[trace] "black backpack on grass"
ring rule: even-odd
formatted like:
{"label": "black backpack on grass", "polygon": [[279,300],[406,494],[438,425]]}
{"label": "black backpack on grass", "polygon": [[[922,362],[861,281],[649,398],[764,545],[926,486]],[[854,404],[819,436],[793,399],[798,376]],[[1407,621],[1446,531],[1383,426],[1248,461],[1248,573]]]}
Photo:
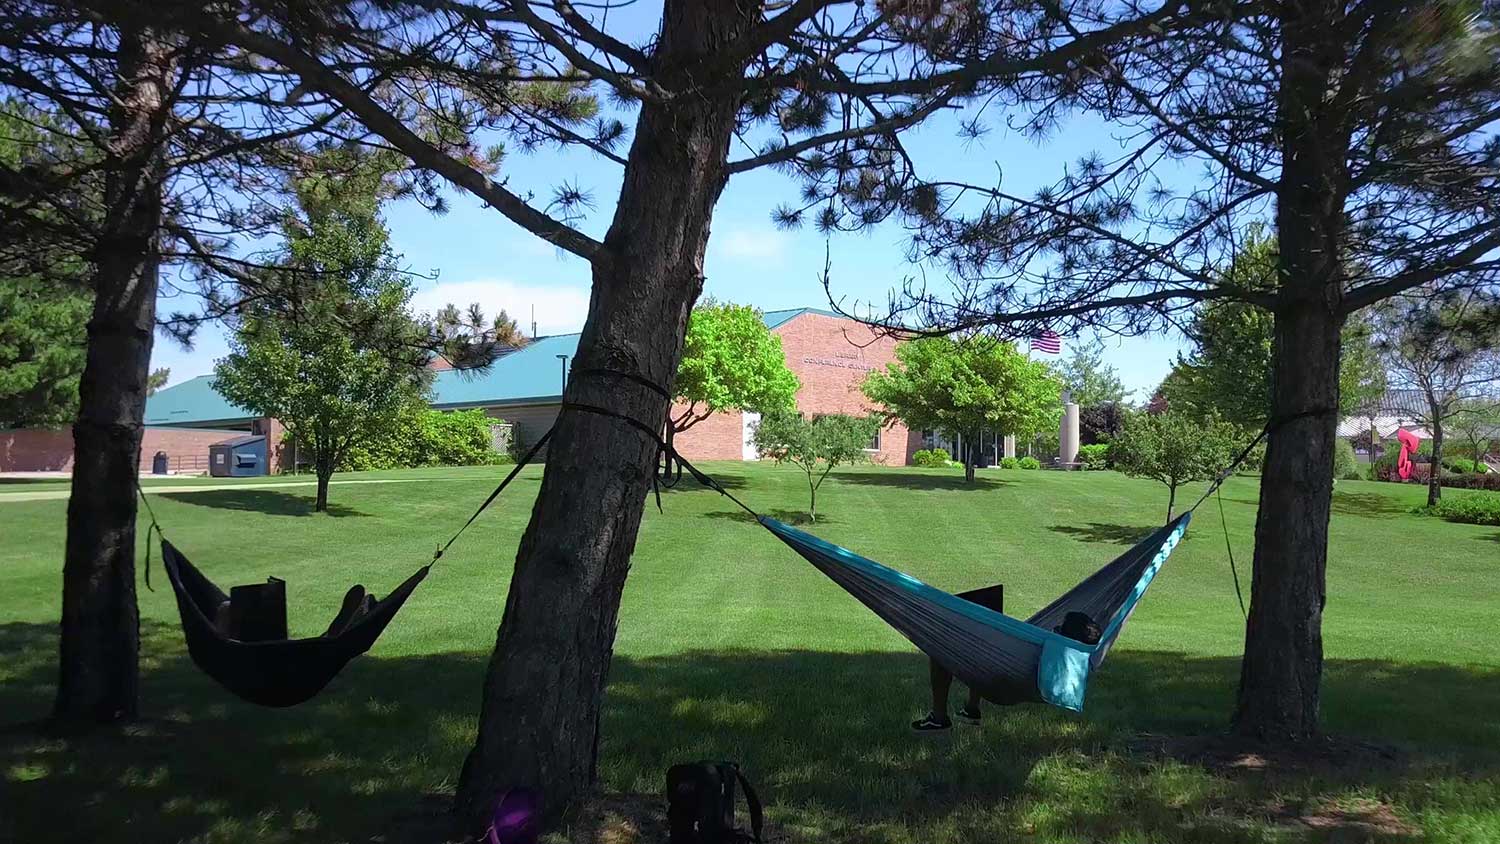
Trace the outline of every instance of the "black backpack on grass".
{"label": "black backpack on grass", "polygon": [[[740,771],[737,763],[703,761],[674,765],[668,771],[666,777],[670,844],[732,844],[745,841],[761,842],[763,818],[761,804],[756,792]],[[735,826],[736,782],[743,788],[750,815],[751,831],[749,836]]]}

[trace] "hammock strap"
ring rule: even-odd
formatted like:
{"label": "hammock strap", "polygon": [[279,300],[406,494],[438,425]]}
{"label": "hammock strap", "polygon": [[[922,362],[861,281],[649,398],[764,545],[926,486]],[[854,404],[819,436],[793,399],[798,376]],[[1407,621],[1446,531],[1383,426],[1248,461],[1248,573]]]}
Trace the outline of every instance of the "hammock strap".
{"label": "hammock strap", "polygon": [[1317,408],[1270,420],[1256,436],[1214,479],[1208,488],[1187,511],[1192,513],[1210,496],[1217,492],[1219,488],[1244,462],[1258,445],[1277,429],[1293,421],[1304,418],[1313,417],[1335,412],[1336,408]]}
{"label": "hammock strap", "polygon": [[660,487],[671,489],[676,486],[685,470],[701,484],[725,496],[759,521],[759,514],[737,498],[713,478],[695,467],[673,447],[670,426],[665,438],[646,423],[634,418],[599,406],[565,401],[562,405],[563,409],[577,410],[620,420],[639,430],[656,443],[658,449],[657,468],[652,478],[653,492],[659,512],[662,511]]}
{"label": "hammock strap", "polygon": [[1248,621],[1248,616],[1235,561],[1221,494],[1216,490],[1216,497],[1223,527],[1226,545],[1226,551],[1238,602],[1244,618]]}
{"label": "hammock strap", "polygon": [[138,495],[147,512],[150,521],[146,533],[146,544],[147,552],[145,560],[144,579],[148,591],[155,592],[151,582],[152,544],[152,536],[153,530],[158,540],[164,539],[164,535],[140,480],[138,471],[135,481]]}
{"label": "hammock strap", "polygon": [[536,456],[549,440],[554,430],[549,429],[527,452],[461,527],[442,545],[436,550],[429,566],[439,561],[450,547],[477,519],[494,501],[501,493]]}

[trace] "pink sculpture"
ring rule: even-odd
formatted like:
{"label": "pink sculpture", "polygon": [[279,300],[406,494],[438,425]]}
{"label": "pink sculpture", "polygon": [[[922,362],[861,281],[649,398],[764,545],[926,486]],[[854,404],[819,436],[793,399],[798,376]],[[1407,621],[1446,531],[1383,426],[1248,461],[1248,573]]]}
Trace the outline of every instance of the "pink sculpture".
{"label": "pink sculpture", "polygon": [[1416,453],[1420,445],[1420,440],[1415,434],[1403,429],[1398,429],[1397,436],[1401,446],[1397,467],[1399,477],[1403,480],[1409,480],[1412,476],[1414,469],[1410,456]]}

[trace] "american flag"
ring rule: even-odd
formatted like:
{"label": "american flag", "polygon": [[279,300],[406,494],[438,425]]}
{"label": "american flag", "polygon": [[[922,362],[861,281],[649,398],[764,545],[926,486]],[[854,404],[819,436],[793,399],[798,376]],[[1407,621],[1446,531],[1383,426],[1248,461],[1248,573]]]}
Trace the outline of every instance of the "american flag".
{"label": "american flag", "polygon": [[1056,332],[1046,330],[1030,337],[1030,350],[1038,352],[1055,355],[1060,354],[1061,348],[1061,338]]}

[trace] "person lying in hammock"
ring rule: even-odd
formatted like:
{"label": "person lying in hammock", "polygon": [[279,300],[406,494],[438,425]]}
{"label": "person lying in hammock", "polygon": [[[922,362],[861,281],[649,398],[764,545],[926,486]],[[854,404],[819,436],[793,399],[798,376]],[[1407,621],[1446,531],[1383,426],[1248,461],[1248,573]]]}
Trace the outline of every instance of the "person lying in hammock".
{"label": "person lying in hammock", "polygon": [[[935,661],[929,660],[929,667],[932,701],[932,707],[926,716],[912,723],[912,730],[919,732],[935,732],[951,729],[952,722],[948,715],[948,699],[954,677],[952,673]],[[1053,629],[1058,633],[1089,645],[1097,644],[1102,637],[1101,627],[1087,614],[1082,612],[1068,612],[1062,624]],[[960,597],[998,612],[1003,612],[1003,591],[997,586],[955,594]],[[981,724],[980,694],[971,687],[966,703],[955,713],[961,721],[976,725]]]}

